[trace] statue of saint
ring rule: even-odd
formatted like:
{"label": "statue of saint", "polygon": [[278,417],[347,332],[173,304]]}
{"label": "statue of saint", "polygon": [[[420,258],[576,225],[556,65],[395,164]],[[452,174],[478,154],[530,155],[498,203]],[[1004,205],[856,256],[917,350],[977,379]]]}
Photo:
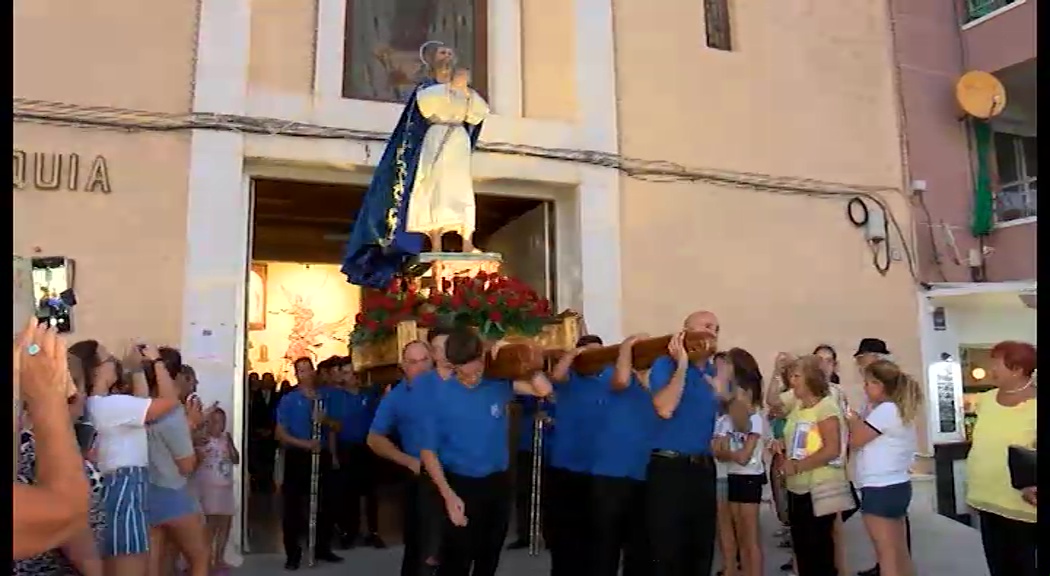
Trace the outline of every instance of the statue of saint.
{"label": "statue of saint", "polygon": [[441,236],[446,232],[458,232],[463,240],[463,252],[474,251],[472,239],[476,223],[475,197],[471,167],[471,158],[476,140],[470,133],[477,134],[483,121],[490,111],[484,99],[469,86],[470,71],[464,68],[456,68],[449,83],[439,83],[417,91],[416,102],[421,114],[431,124],[424,137],[412,195],[408,208],[406,227],[408,231],[424,233],[430,235],[432,251],[441,251]]}
{"label": "statue of saint", "polygon": [[420,47],[420,57],[427,74],[410,96],[387,144],[353,224],[341,269],[351,284],[384,289],[411,258],[422,251],[425,235],[430,235],[434,250],[440,250],[440,237],[443,232],[456,231],[464,237],[464,251],[472,251],[472,236],[475,226],[475,204],[470,164],[470,159],[489,106],[469,85],[469,71],[455,68],[455,52],[443,43],[430,41]]}

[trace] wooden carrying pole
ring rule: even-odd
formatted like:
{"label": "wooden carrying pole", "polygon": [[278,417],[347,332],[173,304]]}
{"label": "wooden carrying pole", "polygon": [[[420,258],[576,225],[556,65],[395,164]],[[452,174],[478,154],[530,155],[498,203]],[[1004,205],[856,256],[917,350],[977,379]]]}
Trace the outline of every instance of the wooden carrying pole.
{"label": "wooden carrying pole", "polygon": [[[580,353],[573,362],[573,370],[582,375],[593,375],[602,371],[605,367],[615,363],[619,355],[620,343],[587,350]],[[648,370],[657,358],[667,354],[672,335],[665,335],[637,341],[632,347],[632,365],[635,370]],[[688,354],[693,361],[705,360],[716,352],[717,341],[714,335],[704,332],[687,332],[685,340],[685,346]],[[551,355],[553,361],[557,361],[564,353],[559,351]]]}
{"label": "wooden carrying pole", "polygon": [[[555,362],[565,354],[565,350],[550,350],[544,351],[529,342],[516,342],[503,346],[495,359],[489,358],[486,365],[486,375],[493,378],[510,379],[520,379],[545,368],[545,358]],[[573,370],[582,375],[594,375],[615,362],[619,354],[620,344],[586,350],[580,353],[573,362]],[[658,337],[643,339],[635,343],[632,348],[632,364],[635,370],[647,370],[659,356],[666,355],[672,335]],[[695,360],[705,360],[716,352],[717,339],[714,335],[704,332],[690,332],[686,334],[685,345],[690,357]]]}

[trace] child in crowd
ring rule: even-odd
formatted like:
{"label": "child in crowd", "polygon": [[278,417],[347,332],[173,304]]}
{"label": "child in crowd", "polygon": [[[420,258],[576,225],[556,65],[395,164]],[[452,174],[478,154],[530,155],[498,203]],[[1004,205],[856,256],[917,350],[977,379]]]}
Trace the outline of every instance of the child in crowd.
{"label": "child in crowd", "polygon": [[759,513],[765,481],[764,448],[766,431],[765,420],[761,412],[761,390],[759,386],[752,397],[746,389],[728,404],[731,429],[719,447],[721,454],[727,461],[727,499],[730,518],[741,560],[741,576],[760,576],[764,574],[759,522]]}
{"label": "child in crowd", "polygon": [[226,430],[227,421],[226,412],[222,408],[216,407],[208,411],[206,422],[206,436],[197,449],[200,463],[194,478],[202,509],[205,516],[212,553],[212,565],[215,570],[229,569],[223,558],[229,537],[232,520],[235,511],[233,467],[240,464],[240,456],[233,442],[232,437]]}

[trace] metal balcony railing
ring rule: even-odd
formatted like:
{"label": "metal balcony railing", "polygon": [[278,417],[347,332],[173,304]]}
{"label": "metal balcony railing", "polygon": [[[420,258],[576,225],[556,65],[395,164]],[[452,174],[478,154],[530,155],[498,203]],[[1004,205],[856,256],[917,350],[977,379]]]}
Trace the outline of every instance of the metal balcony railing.
{"label": "metal balcony railing", "polygon": [[1033,178],[1029,180],[1001,186],[996,195],[996,222],[1001,223],[1037,216],[1037,178]]}
{"label": "metal balcony railing", "polygon": [[982,17],[1013,3],[1018,0],[966,0],[967,4],[967,11],[968,17],[967,21],[971,21]]}

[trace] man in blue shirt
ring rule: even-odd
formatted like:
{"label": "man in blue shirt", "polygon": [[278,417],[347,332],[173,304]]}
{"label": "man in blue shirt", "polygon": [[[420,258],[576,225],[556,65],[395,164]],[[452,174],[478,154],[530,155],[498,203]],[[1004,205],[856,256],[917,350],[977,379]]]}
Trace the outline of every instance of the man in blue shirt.
{"label": "man in blue shirt", "polygon": [[584,335],[577,340],[575,349],[562,356],[551,371],[551,379],[554,384],[557,415],[554,421],[548,474],[544,487],[544,521],[549,537],[547,542],[551,555],[551,576],[575,576],[589,573],[591,543],[589,529],[591,524],[587,505],[589,494],[595,433],[614,369],[610,366],[597,375],[585,376],[576,373],[570,368],[577,355],[584,350],[603,346],[601,338],[595,335]]}
{"label": "man in blue shirt", "polygon": [[[516,399],[521,408],[521,413],[517,439],[514,488],[515,506],[516,540],[507,546],[508,550],[524,549],[530,545],[531,509],[533,486],[534,455],[533,450],[536,439],[536,419],[547,420],[554,416],[553,403],[529,395],[518,395]],[[541,475],[546,476],[553,428],[546,424],[539,438],[542,445],[540,461]],[[542,525],[541,532],[546,535]]]}
{"label": "man in blue shirt", "polygon": [[[544,397],[552,392],[551,384],[541,371],[523,380],[512,382],[484,377],[486,354],[495,357],[502,344],[496,343],[488,352],[474,329],[456,327],[448,337],[445,347],[445,357],[453,369],[452,377],[436,386],[435,401],[426,423],[420,458],[443,498],[448,517],[440,555],[441,573],[451,576],[495,576],[510,521],[509,434],[506,409],[515,392]],[[420,380],[441,378],[435,371],[421,376]]]}
{"label": "man in blue shirt", "polygon": [[[403,348],[401,366],[404,378],[385,395],[379,403],[367,437],[368,446],[379,456],[409,471],[410,479],[406,486],[403,514],[403,533],[404,547],[400,575],[405,576],[423,576],[432,574],[437,565],[437,556],[440,543],[440,530],[443,520],[442,506],[436,490],[428,478],[420,476],[419,454],[424,417],[431,408],[431,391],[425,382],[420,383],[421,376],[433,371],[432,346],[420,341],[412,341]],[[431,330],[429,337],[441,347],[447,335],[441,330]],[[395,433],[400,437],[400,449],[390,437]]]}
{"label": "man in blue shirt", "polygon": [[332,435],[332,440],[341,482],[339,503],[336,523],[341,532],[340,537],[342,545],[347,548],[353,547],[359,535],[361,508],[361,500],[364,499],[367,533],[363,541],[365,545],[380,549],[387,547],[378,534],[378,503],[376,489],[377,457],[365,442],[375,413],[378,397],[371,389],[361,389],[353,370],[352,359],[348,356],[336,358],[329,373],[332,383],[330,412],[339,423],[338,432]]}
{"label": "man in blue shirt", "polygon": [[684,331],[673,336],[668,349],[669,355],[658,358],[651,367],[649,378],[653,404],[659,418],[655,424],[653,448],[647,471],[646,507],[648,535],[655,564],[651,573],[656,576],[710,575],[712,567],[716,526],[716,474],[711,448],[720,391],[712,386],[713,369],[705,355],[690,358],[684,343],[685,332],[707,332],[717,336],[720,327],[714,313],[702,311],[689,315],[684,323]]}
{"label": "man in blue shirt", "polygon": [[632,364],[632,350],[634,343],[646,336],[636,335],[628,338],[621,345],[614,373],[606,390],[603,408],[599,414],[594,441],[594,451],[590,471],[592,475],[589,505],[591,526],[587,529],[592,543],[588,574],[595,576],[618,576],[623,556],[623,576],[649,576],[653,571],[647,544],[645,524],[645,477],[653,440],[652,436],[657,419],[648,387],[635,374]]}
{"label": "man in blue shirt", "polygon": [[[311,359],[303,357],[294,361],[293,365],[298,383],[293,390],[281,398],[277,411],[276,438],[284,449],[284,477],[282,487],[282,527],[286,559],[285,569],[296,570],[300,567],[302,552],[300,539],[305,536],[308,525],[309,499],[312,481],[317,480],[318,495],[315,560],[340,563],[343,559],[331,552],[333,521],[326,488],[331,476],[332,455],[325,441],[327,430],[322,430],[320,439],[313,439],[313,425],[315,417],[323,418],[328,403],[327,392],[316,389],[316,373]],[[311,480],[311,456],[320,452],[320,478]],[[320,400],[319,410],[315,413],[315,400]]]}

